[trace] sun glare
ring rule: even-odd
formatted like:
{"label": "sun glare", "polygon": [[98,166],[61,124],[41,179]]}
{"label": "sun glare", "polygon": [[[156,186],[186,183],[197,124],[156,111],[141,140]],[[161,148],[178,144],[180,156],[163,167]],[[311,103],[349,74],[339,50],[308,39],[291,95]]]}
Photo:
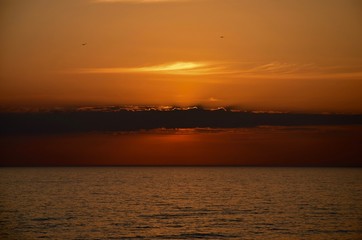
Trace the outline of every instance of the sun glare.
{"label": "sun glare", "polygon": [[134,70],[141,72],[161,72],[165,71],[167,72],[178,71],[195,69],[204,67],[207,65],[203,63],[187,62],[178,62],[174,63],[155,66],[146,67],[142,67]]}

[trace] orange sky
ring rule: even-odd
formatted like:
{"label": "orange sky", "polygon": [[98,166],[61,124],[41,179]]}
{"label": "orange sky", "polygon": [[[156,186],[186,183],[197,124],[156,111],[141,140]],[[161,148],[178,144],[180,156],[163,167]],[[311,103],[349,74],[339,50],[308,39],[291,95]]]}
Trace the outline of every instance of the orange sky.
{"label": "orange sky", "polygon": [[0,106],[47,106],[117,104],[189,105],[198,104],[223,106],[230,105],[257,110],[272,110],[318,112],[324,111],[362,113],[362,2],[358,0],[273,1],[259,0],[61,0],[57,1],[41,0],[2,0],[0,7]]}

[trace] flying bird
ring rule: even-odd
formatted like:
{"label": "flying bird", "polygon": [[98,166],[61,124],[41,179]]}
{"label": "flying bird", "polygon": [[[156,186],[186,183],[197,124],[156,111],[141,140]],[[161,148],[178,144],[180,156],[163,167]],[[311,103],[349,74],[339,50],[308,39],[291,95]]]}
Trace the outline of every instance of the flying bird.
{"label": "flying bird", "polygon": [[87,45],[87,43],[82,43],[82,47],[83,46]]}
{"label": "flying bird", "polygon": [[225,36],[221,36],[219,37],[223,39],[224,37]]}

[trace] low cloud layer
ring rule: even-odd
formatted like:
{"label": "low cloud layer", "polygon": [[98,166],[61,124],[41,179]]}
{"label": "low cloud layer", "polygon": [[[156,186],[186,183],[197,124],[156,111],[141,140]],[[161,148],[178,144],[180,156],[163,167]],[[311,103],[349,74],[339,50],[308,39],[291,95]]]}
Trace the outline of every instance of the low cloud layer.
{"label": "low cloud layer", "polygon": [[138,111],[132,110],[126,110],[115,107],[100,109],[94,109],[90,108],[77,110],[40,112],[36,113],[0,113],[0,135],[45,134],[68,133],[97,132],[103,132],[132,131],[146,129],[154,129],[165,128],[169,129],[182,128],[242,128],[262,126],[292,126],[337,125],[362,125],[362,115],[326,114],[304,114],[282,113],[261,113],[236,111],[228,111],[222,108],[215,110],[207,110],[196,107],[188,108],[183,110],[178,108],[165,110],[158,110],[152,108]]}

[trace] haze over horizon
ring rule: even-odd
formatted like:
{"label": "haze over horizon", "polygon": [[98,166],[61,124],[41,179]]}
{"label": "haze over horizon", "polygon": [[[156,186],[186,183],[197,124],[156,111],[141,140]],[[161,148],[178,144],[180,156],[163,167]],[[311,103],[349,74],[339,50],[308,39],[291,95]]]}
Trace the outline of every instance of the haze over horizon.
{"label": "haze over horizon", "polygon": [[15,107],[93,106],[126,104],[139,105],[165,105],[188,106],[199,104],[210,107],[223,106],[236,106],[242,109],[272,111],[362,113],[362,3],[356,0],[282,1],[246,0],[189,0],[185,1],[169,0],[97,0],[33,1],[5,0],[0,2],[0,80],[0,106]]}
{"label": "haze over horizon", "polygon": [[[361,166],[362,78],[362,2],[358,0],[280,0],[276,1],[256,0],[2,0],[0,4],[0,147],[2,166],[104,165],[183,165],[187,164],[214,165],[304,166]],[[183,129],[190,130],[186,135]]]}
{"label": "haze over horizon", "polygon": [[362,0],[0,0],[0,239],[254,239],[318,239],[361,240],[362,233]]}

